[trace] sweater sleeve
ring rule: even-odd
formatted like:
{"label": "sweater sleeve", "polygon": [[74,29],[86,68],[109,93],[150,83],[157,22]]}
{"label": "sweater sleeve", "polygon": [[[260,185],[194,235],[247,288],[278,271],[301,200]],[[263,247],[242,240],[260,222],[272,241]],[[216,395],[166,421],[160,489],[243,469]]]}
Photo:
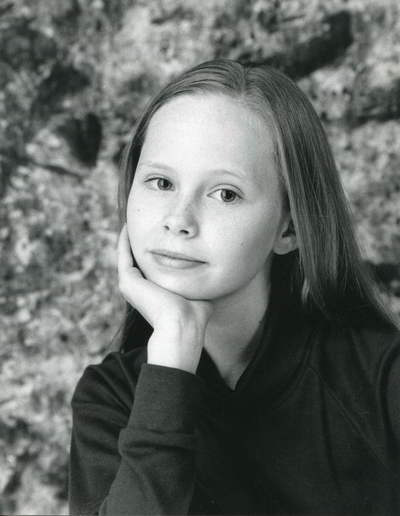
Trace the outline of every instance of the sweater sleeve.
{"label": "sweater sleeve", "polygon": [[144,363],[141,367],[131,413],[124,416],[113,393],[99,395],[99,389],[107,390],[102,386],[96,389],[95,399],[91,400],[82,387],[76,390],[72,401],[73,419],[70,459],[69,498],[71,514],[129,515],[162,514],[187,514],[194,489],[195,424],[200,398],[199,377],[178,369]]}
{"label": "sweater sleeve", "polygon": [[400,342],[396,352],[392,358],[388,376],[387,399],[389,419],[393,438],[394,445],[391,451],[391,457],[394,463],[398,475],[400,480]]}

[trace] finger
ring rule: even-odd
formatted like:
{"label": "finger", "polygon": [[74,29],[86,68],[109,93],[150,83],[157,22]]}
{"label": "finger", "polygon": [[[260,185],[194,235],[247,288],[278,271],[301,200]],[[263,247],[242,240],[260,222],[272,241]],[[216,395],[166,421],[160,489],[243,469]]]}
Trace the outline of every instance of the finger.
{"label": "finger", "polygon": [[124,298],[144,315],[148,315],[148,310],[153,302],[153,297],[155,294],[153,285],[145,280],[141,272],[134,264],[131,253],[131,249],[126,222],[121,231],[118,242],[118,266],[119,288]]}
{"label": "finger", "polygon": [[126,289],[130,289],[134,280],[138,278],[144,278],[138,268],[134,266],[130,243],[126,224],[125,223],[118,238],[118,256],[117,260],[118,274],[120,289],[123,293]]}
{"label": "finger", "polygon": [[126,222],[123,227],[119,236],[118,245],[118,269],[120,272],[124,272],[129,269],[133,267],[133,261],[131,253],[131,249]]}
{"label": "finger", "polygon": [[135,267],[131,254],[131,248],[126,224],[124,224],[119,237],[118,246],[118,263],[119,289],[124,298],[145,317],[146,320],[152,324],[154,317],[159,316],[160,308],[167,307],[171,300],[172,294],[151,281],[148,280],[144,277],[139,268]]}

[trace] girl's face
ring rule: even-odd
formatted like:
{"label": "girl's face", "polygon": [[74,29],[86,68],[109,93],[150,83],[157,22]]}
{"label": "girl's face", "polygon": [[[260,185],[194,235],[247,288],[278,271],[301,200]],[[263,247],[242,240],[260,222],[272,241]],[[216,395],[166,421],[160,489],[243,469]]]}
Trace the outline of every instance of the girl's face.
{"label": "girl's face", "polygon": [[[160,108],[150,121],[129,196],[127,208],[127,226],[133,253],[139,267],[147,278],[165,288],[189,299],[214,300],[260,288],[260,281],[267,289],[269,277],[269,267],[273,251],[283,254],[293,249],[293,237],[283,235],[291,217],[283,209],[281,191],[273,157],[273,143],[267,125],[246,107],[227,96],[207,94],[203,95],[186,95],[174,99]],[[162,256],[169,253],[180,253],[196,261],[190,261]]]}

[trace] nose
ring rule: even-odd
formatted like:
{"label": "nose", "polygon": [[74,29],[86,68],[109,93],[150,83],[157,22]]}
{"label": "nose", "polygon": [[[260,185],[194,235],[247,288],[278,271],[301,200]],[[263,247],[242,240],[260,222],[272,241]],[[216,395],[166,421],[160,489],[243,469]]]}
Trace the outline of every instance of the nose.
{"label": "nose", "polygon": [[163,226],[165,230],[177,236],[194,237],[198,232],[198,224],[193,212],[193,207],[188,203],[179,203],[174,205],[164,218],[163,222]]}

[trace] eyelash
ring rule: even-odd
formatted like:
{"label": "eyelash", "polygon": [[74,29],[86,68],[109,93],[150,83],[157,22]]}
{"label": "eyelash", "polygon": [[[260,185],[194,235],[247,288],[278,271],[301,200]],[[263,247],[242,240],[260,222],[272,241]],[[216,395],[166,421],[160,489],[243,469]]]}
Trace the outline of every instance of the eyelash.
{"label": "eyelash", "polygon": [[[169,188],[165,189],[161,188],[159,188],[159,181],[167,181],[171,186],[172,184],[168,179],[161,177],[155,177],[153,178],[148,179],[144,182],[149,183],[151,183],[155,181],[157,181],[157,188],[162,191],[168,191],[171,189]],[[235,196],[235,200],[233,201],[228,201],[230,202],[221,201],[225,204],[234,204],[243,198],[236,192],[230,189],[225,188],[222,188],[215,191],[224,191],[233,193]]]}

